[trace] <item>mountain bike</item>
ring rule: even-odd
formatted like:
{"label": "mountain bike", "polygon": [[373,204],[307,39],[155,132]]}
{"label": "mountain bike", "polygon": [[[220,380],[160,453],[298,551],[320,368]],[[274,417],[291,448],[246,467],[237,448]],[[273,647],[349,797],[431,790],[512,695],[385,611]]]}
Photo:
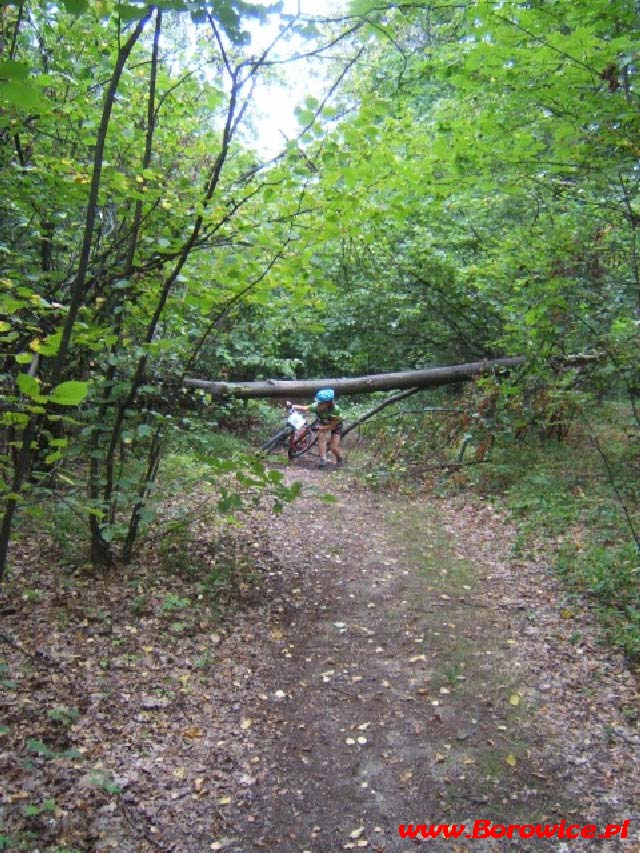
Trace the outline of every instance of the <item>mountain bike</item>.
{"label": "mountain bike", "polygon": [[275,452],[285,448],[289,459],[297,458],[307,452],[318,443],[318,421],[309,424],[301,413],[296,411],[291,407],[287,407],[287,425],[263,444],[260,449],[266,453]]}

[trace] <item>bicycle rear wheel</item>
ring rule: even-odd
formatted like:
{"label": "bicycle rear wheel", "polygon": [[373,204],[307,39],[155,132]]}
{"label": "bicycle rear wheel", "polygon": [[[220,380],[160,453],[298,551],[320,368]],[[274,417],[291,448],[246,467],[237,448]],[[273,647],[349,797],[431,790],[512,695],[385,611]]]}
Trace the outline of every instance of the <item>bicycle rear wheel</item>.
{"label": "bicycle rear wheel", "polygon": [[298,439],[290,443],[288,451],[288,455],[290,459],[296,458],[304,454],[317,444],[318,440],[318,434],[316,431],[308,430],[305,434]]}
{"label": "bicycle rear wheel", "polygon": [[264,452],[269,453],[284,447],[288,444],[290,433],[290,429],[287,428],[280,431],[261,446],[261,450]]}

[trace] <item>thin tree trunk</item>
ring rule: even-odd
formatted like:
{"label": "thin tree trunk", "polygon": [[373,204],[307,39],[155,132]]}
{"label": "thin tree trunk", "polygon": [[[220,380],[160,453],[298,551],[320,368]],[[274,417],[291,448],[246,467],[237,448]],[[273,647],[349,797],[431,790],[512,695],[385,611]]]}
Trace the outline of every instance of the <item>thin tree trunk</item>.
{"label": "thin tree trunk", "polygon": [[17,507],[19,494],[24,482],[30,471],[33,452],[31,446],[36,434],[37,416],[32,415],[23,432],[21,447],[16,459],[14,467],[14,474],[11,486],[11,492],[6,500],[2,523],[0,527],[0,584],[3,580],[7,563],[9,546],[13,521]]}
{"label": "thin tree trunk", "polygon": [[[156,122],[156,91],[160,36],[162,23],[162,13],[158,9],[156,17],[152,54],[147,109],[147,122],[145,138],[145,148],[142,160],[142,171],[150,166]],[[111,548],[102,536],[100,519],[93,514],[90,518],[91,559],[94,564],[109,564],[112,560]],[[108,409],[112,385],[117,369],[115,363],[110,365],[107,371],[103,397],[98,410],[97,421],[92,436],[91,446],[94,454],[98,452],[100,445],[101,425],[105,419]],[[133,267],[142,218],[142,199],[136,202],[127,252],[124,277],[129,276]],[[102,506],[107,519],[113,516],[114,508],[108,504],[112,502],[114,453],[109,452],[106,462],[107,478],[106,496]],[[99,459],[93,454],[89,478],[89,491],[92,502],[97,505],[101,492],[99,484],[101,472],[101,464]],[[117,316],[115,332],[119,340],[121,334],[122,316],[121,311]],[[112,355],[115,355],[117,344],[113,344]],[[120,295],[121,302],[124,294]]]}
{"label": "thin tree trunk", "polygon": [[150,450],[148,456],[148,464],[145,478],[139,490],[139,498],[134,505],[131,515],[127,536],[122,549],[122,557],[125,563],[131,559],[135,542],[137,538],[142,512],[145,506],[148,492],[148,484],[155,482],[160,463],[162,444],[162,430],[158,425],[152,438]]}
{"label": "thin tree trunk", "polygon": [[418,392],[422,388],[414,387],[392,396],[384,400],[384,401],[367,412],[343,430],[342,435],[344,437],[351,431],[379,413],[381,411],[389,406]]}
{"label": "thin tree trunk", "polygon": [[85,224],[77,272],[71,288],[69,311],[62,331],[61,340],[53,371],[54,381],[58,381],[64,371],[74,325],[79,311],[83,303],[84,289],[90,262],[92,242],[95,225],[102,173],[105,145],[113,106],[116,94],[125,65],[135,44],[139,38],[153,11],[151,7],[139,21],[124,45],[120,48],[112,76],[104,100],[101,120],[96,139],[91,184],[85,219]]}
{"label": "thin tree trunk", "polygon": [[[235,69],[228,67],[231,78],[231,87],[229,103],[220,149],[211,170],[202,202],[203,210],[208,207],[218,187],[229,151],[230,144],[238,122],[247,106],[247,101],[238,110],[238,101],[243,82],[239,79],[242,65]],[[145,380],[148,361],[148,354],[139,358],[126,398],[117,407],[115,418],[105,459],[105,472],[106,484],[103,496],[103,502],[106,507],[112,502],[115,485],[114,467],[116,451],[127,412],[134,407],[139,390]],[[181,250],[174,268],[164,281],[155,310],[149,322],[144,342],[148,344],[152,342],[165,307],[174,285],[199,237],[204,224],[204,215],[200,214],[195,220],[190,234]],[[139,523],[139,515],[144,503],[146,492],[145,488],[133,508],[125,548],[130,556]],[[152,445],[149,460],[149,470],[156,476],[159,464],[160,436],[158,431]]]}

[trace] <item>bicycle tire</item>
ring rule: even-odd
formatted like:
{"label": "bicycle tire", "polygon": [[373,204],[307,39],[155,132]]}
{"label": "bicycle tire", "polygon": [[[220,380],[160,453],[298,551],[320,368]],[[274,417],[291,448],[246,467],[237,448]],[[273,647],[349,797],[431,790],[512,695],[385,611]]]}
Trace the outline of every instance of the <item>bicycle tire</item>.
{"label": "bicycle tire", "polygon": [[285,447],[288,442],[290,434],[290,429],[287,428],[280,431],[275,435],[266,441],[261,447],[261,451],[268,453],[273,451],[281,447]]}
{"label": "bicycle tire", "polygon": [[314,431],[309,431],[305,437],[303,442],[300,443],[297,447],[293,448],[289,445],[288,455],[290,459],[296,458],[309,451],[312,447],[316,445],[318,441],[318,433]]}

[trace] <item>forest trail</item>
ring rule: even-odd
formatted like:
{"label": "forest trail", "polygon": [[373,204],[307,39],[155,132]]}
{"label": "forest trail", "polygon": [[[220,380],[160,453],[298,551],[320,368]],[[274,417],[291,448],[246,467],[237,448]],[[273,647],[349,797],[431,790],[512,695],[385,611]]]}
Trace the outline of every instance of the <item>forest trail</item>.
{"label": "forest trail", "polygon": [[[564,594],[544,563],[513,558],[514,533],[507,519],[479,498],[386,495],[360,489],[351,468],[319,471],[303,459],[285,469],[286,482],[302,481],[304,494],[277,516],[262,511],[243,520],[234,560],[251,574],[238,576],[241,600],[221,617],[208,607],[206,581],[213,561],[226,559],[223,542],[207,520],[192,526],[187,550],[165,548],[169,569],[148,553],[131,575],[100,576],[81,566],[71,575],[50,568],[46,547],[21,551],[21,567],[4,593],[0,746],[0,818],[4,823],[4,849],[131,853],[224,851],[228,853],[336,853],[345,849],[393,853],[422,846],[438,853],[640,851],[640,738],[637,682],[620,655],[601,644],[594,614],[581,602]],[[628,839],[527,840],[464,837],[481,820],[495,824],[620,825],[627,821]],[[401,839],[398,826],[423,823],[467,825],[461,838]]]}
{"label": "forest trail", "polygon": [[[542,564],[513,561],[510,526],[488,504],[432,499],[379,496],[356,489],[347,472],[319,472],[299,465],[286,475],[304,480],[306,494],[267,529],[271,549],[288,569],[289,602],[282,613],[272,610],[273,670],[272,701],[263,720],[268,736],[262,755],[262,783],[254,790],[250,820],[240,812],[215,849],[323,853],[360,848],[383,853],[414,849],[420,842],[432,851],[640,850],[640,736],[626,718],[637,699],[635,680],[619,656],[599,647],[592,614],[567,601]],[[629,819],[627,840],[586,840],[429,839],[401,840],[398,825],[413,823],[465,824],[469,832],[477,819],[499,824],[595,824],[599,829]],[[337,503],[324,505],[317,496],[324,489],[336,495]]]}

